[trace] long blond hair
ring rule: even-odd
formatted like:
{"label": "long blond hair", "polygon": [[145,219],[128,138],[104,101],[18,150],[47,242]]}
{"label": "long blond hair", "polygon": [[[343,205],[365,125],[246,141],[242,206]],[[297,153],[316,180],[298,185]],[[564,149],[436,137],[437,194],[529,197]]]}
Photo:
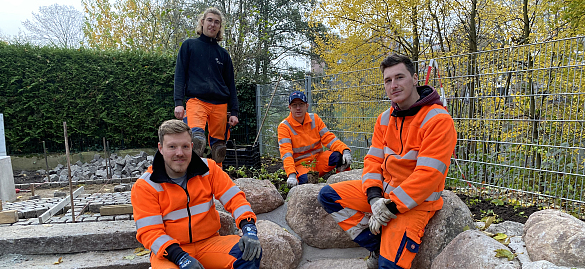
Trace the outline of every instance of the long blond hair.
{"label": "long blond hair", "polygon": [[213,7],[208,7],[203,13],[198,16],[197,32],[200,36],[203,32],[203,26],[204,20],[209,12],[210,13],[211,13],[219,16],[220,18],[221,23],[220,28],[216,36],[217,41],[222,41],[223,39],[223,34],[225,30],[224,24],[225,18],[221,12],[217,8]]}

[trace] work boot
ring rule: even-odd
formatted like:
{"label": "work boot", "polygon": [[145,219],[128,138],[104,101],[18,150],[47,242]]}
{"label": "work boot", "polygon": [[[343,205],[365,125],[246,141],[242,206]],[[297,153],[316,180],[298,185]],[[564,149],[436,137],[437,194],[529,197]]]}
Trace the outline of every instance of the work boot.
{"label": "work boot", "polygon": [[212,159],[217,163],[221,163],[224,161],[226,154],[226,142],[224,141],[216,141],[218,142],[214,143],[211,149]]}
{"label": "work boot", "polygon": [[370,252],[370,255],[366,261],[367,268],[370,269],[377,269],[378,267],[379,250],[374,251]]}
{"label": "work boot", "polygon": [[206,139],[204,133],[200,132],[193,132],[192,134],[193,150],[199,157],[203,157],[203,155],[206,145]]}

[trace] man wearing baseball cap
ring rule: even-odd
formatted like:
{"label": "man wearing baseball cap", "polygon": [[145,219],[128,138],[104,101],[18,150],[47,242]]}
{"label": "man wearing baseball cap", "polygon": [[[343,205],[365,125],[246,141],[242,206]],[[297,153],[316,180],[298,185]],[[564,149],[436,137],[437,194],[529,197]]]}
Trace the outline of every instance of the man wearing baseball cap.
{"label": "man wearing baseball cap", "polygon": [[[336,137],[327,127],[317,114],[307,112],[309,106],[306,95],[300,91],[295,91],[289,95],[289,103],[288,107],[290,111],[289,116],[280,123],[278,127],[278,138],[279,148],[285,171],[288,176],[287,185],[291,188],[299,184],[303,184],[308,182],[308,171],[318,171],[320,177],[336,168],[338,172],[348,170],[352,161],[349,147]],[[323,152],[323,145],[330,149]]]}

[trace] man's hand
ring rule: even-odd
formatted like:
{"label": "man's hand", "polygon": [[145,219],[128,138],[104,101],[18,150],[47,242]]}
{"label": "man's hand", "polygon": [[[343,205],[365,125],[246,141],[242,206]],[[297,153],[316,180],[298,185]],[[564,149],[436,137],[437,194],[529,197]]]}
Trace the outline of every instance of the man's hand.
{"label": "man's hand", "polygon": [[386,204],[390,203],[391,201],[390,199],[378,198],[373,198],[370,202],[371,207],[372,211],[372,218],[374,218],[382,224],[380,225],[387,225],[387,224],[390,220],[391,219],[396,219],[396,215],[391,212],[390,211],[387,207]]}
{"label": "man's hand", "polygon": [[255,225],[250,223],[243,226],[242,229],[243,234],[239,242],[239,249],[243,252],[242,259],[249,261],[260,258],[262,250],[260,242],[257,236],[257,229]]}
{"label": "man's hand", "polygon": [[185,110],[183,106],[176,106],[174,110],[174,115],[177,119],[182,120],[185,114]]}
{"label": "man's hand", "polygon": [[372,215],[369,220],[369,228],[372,233],[372,234],[377,235],[381,232],[380,231],[381,226],[386,226],[388,222],[384,223],[380,221],[373,215]]}
{"label": "man's hand", "polygon": [[178,260],[180,261],[176,262],[180,269],[204,269],[204,268],[198,260],[190,256],[186,253]]}
{"label": "man's hand", "polygon": [[339,168],[339,171],[344,171],[349,168],[352,162],[352,159],[351,154],[349,150],[345,149],[346,150],[343,150],[342,160],[342,164]]}
{"label": "man's hand", "polygon": [[230,116],[229,119],[229,123],[230,127],[232,127],[238,124],[239,122],[238,118],[236,117],[238,116]]}
{"label": "man's hand", "polygon": [[291,173],[288,177],[287,182],[287,186],[290,188],[294,187],[298,185],[297,176],[297,174],[295,173]]}

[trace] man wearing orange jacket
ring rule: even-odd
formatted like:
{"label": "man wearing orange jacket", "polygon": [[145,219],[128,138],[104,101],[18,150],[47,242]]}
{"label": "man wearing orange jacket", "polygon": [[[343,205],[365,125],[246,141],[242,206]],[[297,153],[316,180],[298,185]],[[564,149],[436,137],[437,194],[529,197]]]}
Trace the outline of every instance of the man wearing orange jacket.
{"label": "man wearing orange jacket", "polygon": [[357,243],[371,251],[371,255],[367,261],[368,268],[411,268],[411,264],[418,250],[425,227],[436,211],[442,208],[443,202],[441,196],[450,162],[450,158],[456,143],[456,133],[452,119],[443,105],[437,92],[429,86],[417,86],[417,76],[414,65],[408,57],[394,54],[384,59],[380,66],[383,75],[386,94],[392,101],[392,107],[378,116],[375,126],[371,146],[364,160],[364,169],[361,180],[347,181],[326,186],[320,191],[319,200],[324,208],[350,236]]}
{"label": "man wearing orange jacket", "polygon": [[[259,268],[262,251],[255,226],[256,217],[246,199],[244,194],[216,164],[213,160],[201,158],[194,154],[190,128],[181,120],[167,120],[161,125],[158,132],[159,139],[158,148],[152,165],[134,184],[131,193],[134,217],[137,229],[137,240],[152,251],[150,261],[153,269],[162,268],[197,269],[202,268]],[[219,236],[220,222],[219,215],[214,205],[214,197],[222,203],[226,210],[232,214],[238,227],[243,231],[242,237],[235,235]]]}
{"label": "man wearing orange jacket", "polygon": [[[320,177],[336,168],[338,172],[348,170],[352,161],[349,147],[336,137],[327,127],[317,114],[307,112],[309,106],[305,94],[299,91],[294,91],[289,97],[289,105],[290,115],[278,125],[278,137],[279,149],[283,162],[284,170],[288,176],[287,185],[291,188],[299,184],[303,184],[308,182],[308,177],[307,173],[310,171],[318,171]],[[331,150],[323,151],[323,145]]]}

